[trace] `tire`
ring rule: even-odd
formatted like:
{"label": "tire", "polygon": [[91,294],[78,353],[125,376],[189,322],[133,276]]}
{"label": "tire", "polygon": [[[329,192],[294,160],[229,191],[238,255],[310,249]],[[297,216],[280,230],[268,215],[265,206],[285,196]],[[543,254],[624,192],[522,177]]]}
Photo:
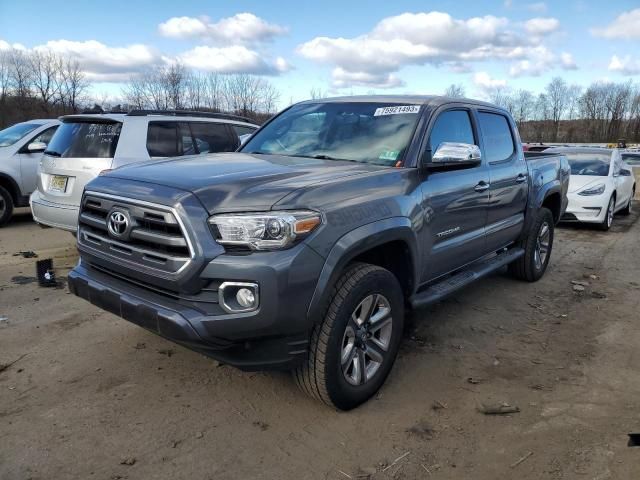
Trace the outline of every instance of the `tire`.
{"label": "tire", "polygon": [[603,220],[599,225],[598,223],[598,228],[603,231],[608,231],[612,225],[615,208],[615,195],[612,195],[610,199],[608,204],[607,211]]}
{"label": "tire", "polygon": [[0,186],[0,227],[6,225],[10,219],[13,213],[14,205],[13,199],[10,193],[4,187]]}
{"label": "tire", "polygon": [[631,195],[628,204],[619,212],[623,215],[630,215],[632,207],[632,203],[635,196],[635,186],[634,184]]}
{"label": "tire", "polygon": [[546,208],[541,208],[538,212],[536,217],[526,237],[519,242],[519,246],[525,250],[524,255],[509,265],[509,271],[515,278],[530,282],[538,281],[544,274],[548,265],[552,251],[554,235],[554,217],[550,210]]}
{"label": "tire", "polygon": [[[371,398],[383,384],[394,363],[403,333],[404,317],[404,301],[402,289],[396,277],[386,269],[369,264],[355,263],[348,268],[335,285],[323,321],[312,331],[308,359],[293,372],[296,382],[302,391],[332,407],[342,410],[351,410]],[[377,361],[368,355],[376,355]]]}

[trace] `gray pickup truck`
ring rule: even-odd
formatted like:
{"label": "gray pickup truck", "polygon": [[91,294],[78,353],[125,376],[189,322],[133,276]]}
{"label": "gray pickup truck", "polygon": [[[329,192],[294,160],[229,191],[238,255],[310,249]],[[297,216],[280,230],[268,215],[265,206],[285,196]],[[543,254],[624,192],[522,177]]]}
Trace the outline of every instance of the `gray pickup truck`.
{"label": "gray pickup truck", "polygon": [[70,291],[98,306],[177,343],[244,370],[289,369],[304,392],[339,409],[349,410],[367,400],[380,388],[393,365],[402,338],[405,310],[433,303],[505,265],[516,278],[535,282],[545,273],[550,257],[556,224],[566,208],[569,166],[563,155],[524,154],[516,127],[509,113],[489,103],[431,96],[364,96],[302,102],[286,109],[257,131],[238,152],[167,160],[129,166],[106,173],[88,184],[81,202],[77,235],[81,261],[68,276]]}

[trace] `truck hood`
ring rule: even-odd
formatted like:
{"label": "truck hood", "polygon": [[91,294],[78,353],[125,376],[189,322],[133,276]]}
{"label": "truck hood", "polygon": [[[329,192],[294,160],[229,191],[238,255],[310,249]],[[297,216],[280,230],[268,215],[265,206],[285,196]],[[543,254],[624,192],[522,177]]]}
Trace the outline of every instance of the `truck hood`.
{"label": "truck hood", "polygon": [[211,214],[222,212],[268,210],[281,199],[298,189],[318,184],[325,184],[338,181],[342,178],[379,171],[389,168],[353,162],[273,155],[234,153],[217,154],[183,157],[158,161],[143,162],[125,166],[109,172],[104,176],[150,183],[171,187],[191,192],[197,197]]}

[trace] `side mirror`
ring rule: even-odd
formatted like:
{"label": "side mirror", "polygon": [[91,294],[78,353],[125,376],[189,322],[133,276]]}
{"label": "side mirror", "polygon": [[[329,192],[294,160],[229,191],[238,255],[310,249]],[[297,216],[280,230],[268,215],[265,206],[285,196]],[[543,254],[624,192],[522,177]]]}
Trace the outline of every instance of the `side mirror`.
{"label": "side mirror", "polygon": [[482,159],[481,152],[477,145],[463,143],[447,142],[443,142],[438,147],[427,166],[432,168],[449,167],[471,167],[479,165]]}
{"label": "side mirror", "polygon": [[623,176],[631,176],[631,171],[626,169],[621,169],[620,171],[620,175]]}
{"label": "side mirror", "polygon": [[29,153],[40,153],[45,151],[47,147],[47,144],[43,142],[30,142],[32,143],[28,144],[27,149]]}

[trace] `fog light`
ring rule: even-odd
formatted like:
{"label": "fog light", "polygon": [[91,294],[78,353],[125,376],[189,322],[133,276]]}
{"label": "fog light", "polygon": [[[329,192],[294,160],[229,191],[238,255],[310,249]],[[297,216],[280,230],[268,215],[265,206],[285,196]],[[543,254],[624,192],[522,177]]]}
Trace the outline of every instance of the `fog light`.
{"label": "fog light", "polygon": [[236,299],[241,306],[245,308],[249,308],[253,307],[255,302],[255,298],[254,293],[250,290],[246,288],[240,288],[236,295]]}

